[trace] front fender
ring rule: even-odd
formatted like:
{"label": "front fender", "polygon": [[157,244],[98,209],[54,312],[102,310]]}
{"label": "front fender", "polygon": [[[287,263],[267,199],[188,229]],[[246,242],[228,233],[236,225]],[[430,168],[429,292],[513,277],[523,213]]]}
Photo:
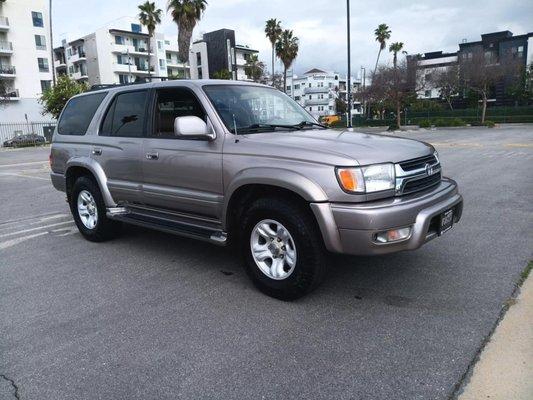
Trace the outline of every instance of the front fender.
{"label": "front fender", "polygon": [[222,220],[225,224],[230,200],[235,192],[240,188],[246,185],[268,185],[286,189],[297,194],[309,202],[323,202],[328,201],[327,195],[317,183],[303,175],[294,171],[280,168],[269,168],[260,167],[256,168],[250,168],[240,171],[232,180],[227,187],[224,198],[224,203],[222,213]]}
{"label": "front fender", "polygon": [[107,185],[107,177],[101,166],[94,160],[89,157],[83,156],[81,157],[73,157],[68,160],[66,164],[65,177],[68,175],[69,168],[74,167],[81,167],[86,169],[90,171],[96,180],[99,187],[105,203],[107,207],[116,207],[116,203],[113,199]]}

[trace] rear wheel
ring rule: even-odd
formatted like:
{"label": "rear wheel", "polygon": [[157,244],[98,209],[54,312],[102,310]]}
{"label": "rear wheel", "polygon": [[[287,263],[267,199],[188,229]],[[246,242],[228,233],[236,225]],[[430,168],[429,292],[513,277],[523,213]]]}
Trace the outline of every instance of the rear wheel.
{"label": "rear wheel", "polygon": [[96,242],[102,242],[113,238],[117,236],[120,230],[120,223],[109,219],[106,215],[106,207],[98,185],[92,178],[84,176],[77,179],[74,184],[70,198],[70,208],[76,224],[81,234],[88,240]]}
{"label": "rear wheel", "polygon": [[246,212],[244,220],[244,228],[241,239],[241,246],[247,272],[256,286],[267,295],[284,300],[293,300],[303,296],[316,288],[323,278],[327,260],[327,253],[319,230],[310,211],[299,205],[289,200],[274,198],[266,198],[255,201]]}

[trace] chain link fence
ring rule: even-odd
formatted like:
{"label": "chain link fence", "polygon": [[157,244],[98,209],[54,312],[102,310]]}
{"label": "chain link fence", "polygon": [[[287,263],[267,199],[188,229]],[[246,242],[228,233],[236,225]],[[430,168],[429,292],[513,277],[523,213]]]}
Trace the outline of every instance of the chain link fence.
{"label": "chain link fence", "polygon": [[48,122],[35,122],[13,123],[0,123],[0,145],[3,147],[12,147],[41,144],[50,142],[57,123],[56,121],[50,121]]}

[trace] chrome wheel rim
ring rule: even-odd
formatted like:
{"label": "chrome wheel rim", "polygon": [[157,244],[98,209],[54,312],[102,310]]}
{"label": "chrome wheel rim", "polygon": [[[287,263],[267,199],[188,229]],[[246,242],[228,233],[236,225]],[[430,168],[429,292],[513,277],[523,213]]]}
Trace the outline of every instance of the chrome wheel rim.
{"label": "chrome wheel rim", "polygon": [[94,229],[98,221],[98,212],[95,200],[91,193],[86,190],[82,190],[78,195],[77,204],[78,213],[81,221],[86,228],[90,229]]}
{"label": "chrome wheel rim", "polygon": [[274,280],[281,280],[285,279],[291,275],[295,268],[297,259],[297,255],[295,243],[289,231],[280,223],[271,219],[265,219],[256,224],[251,233],[250,243],[251,253],[256,264],[263,274]]}

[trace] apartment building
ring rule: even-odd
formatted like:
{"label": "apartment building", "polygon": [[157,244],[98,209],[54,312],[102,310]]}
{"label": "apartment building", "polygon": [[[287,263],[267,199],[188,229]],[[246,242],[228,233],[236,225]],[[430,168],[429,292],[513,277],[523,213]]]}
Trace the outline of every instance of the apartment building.
{"label": "apartment building", "polygon": [[2,105],[0,105],[0,123],[28,121],[48,121],[52,117],[41,115],[42,107],[37,101],[43,91],[51,85],[53,79],[51,61],[51,49],[48,0],[31,0],[19,1],[8,0],[0,3],[0,79],[3,87],[6,87],[6,93],[2,93]]}
{"label": "apartment building", "polygon": [[[334,72],[329,72],[314,68],[304,73],[302,76],[288,76],[286,93],[290,96],[302,106],[316,118],[324,116],[337,114],[336,98],[346,102],[347,94],[347,79],[339,74]],[[354,101],[351,112],[353,116],[358,115],[362,113],[361,102]],[[352,92],[359,90],[360,80],[352,79]]]}
{"label": "apartment building", "polygon": [[246,45],[236,43],[235,35],[235,31],[230,29],[221,29],[213,32],[204,33],[201,39],[194,42],[191,47],[191,52],[189,60],[190,66],[190,77],[193,79],[209,79],[214,77],[214,75],[223,71],[229,71],[231,79],[249,81],[253,80],[246,74],[245,69],[246,64],[252,55],[258,54],[258,51],[253,49]]}
{"label": "apartment building", "polygon": [[[417,86],[422,88],[418,93],[418,98],[439,99],[439,88],[434,82],[434,76],[452,67],[459,67],[461,60],[472,59],[474,52],[483,52],[485,59],[489,60],[495,64],[505,62],[511,58],[525,67],[533,64],[533,32],[515,36],[511,31],[505,31],[482,34],[480,41],[469,42],[464,39],[458,46],[458,51],[447,53],[440,51],[408,56],[408,65],[417,69],[416,74]],[[506,76],[492,88],[490,103],[494,105],[504,105],[511,101],[506,95],[508,86],[513,78]],[[461,100],[458,96],[458,104]]]}
{"label": "apartment building", "polygon": [[86,82],[90,85],[122,84],[145,80],[149,78],[160,78],[177,77],[184,78],[189,76],[187,65],[179,62],[177,58],[177,40],[165,39],[164,35],[156,32],[151,39],[145,27],[140,24],[137,18],[129,17],[124,17],[108,23],[94,32],[85,36],[68,42],[63,40],[62,46],[54,49],[54,65],[58,74],[68,74],[71,78],[81,82]]}

